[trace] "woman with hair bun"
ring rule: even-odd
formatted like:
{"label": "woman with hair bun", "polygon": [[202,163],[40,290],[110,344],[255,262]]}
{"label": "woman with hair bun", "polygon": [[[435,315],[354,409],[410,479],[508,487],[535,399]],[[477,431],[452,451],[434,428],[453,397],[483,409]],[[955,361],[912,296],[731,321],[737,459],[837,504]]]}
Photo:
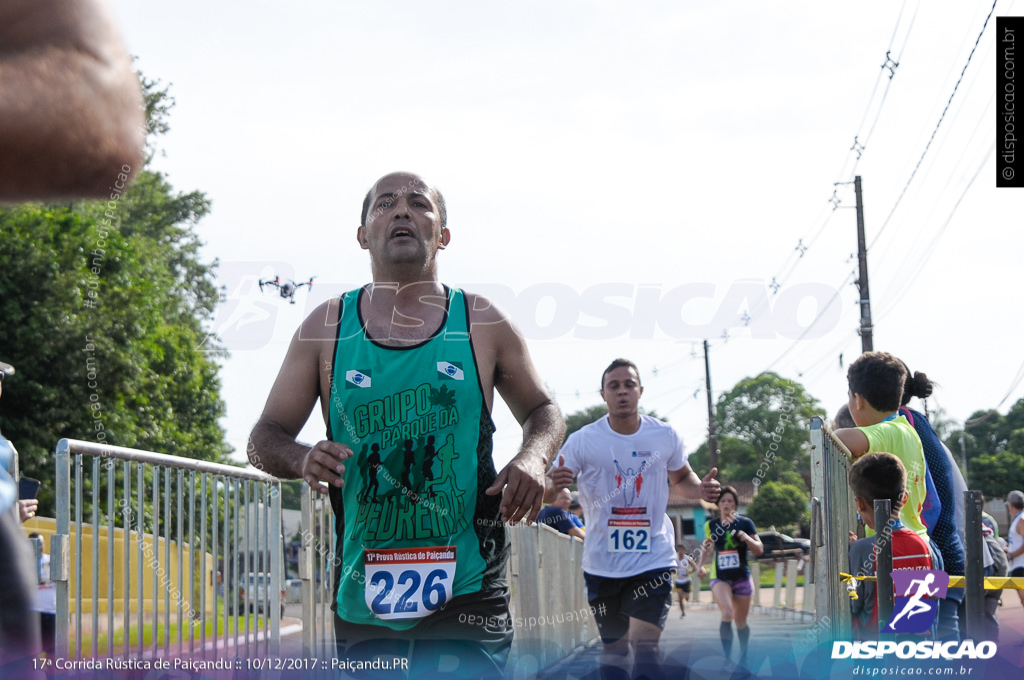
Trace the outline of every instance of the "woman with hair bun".
{"label": "woman with hair bun", "polygon": [[730,485],[722,486],[717,505],[720,511],[720,517],[712,519],[705,524],[705,540],[701,548],[699,576],[702,580],[707,573],[703,566],[706,556],[715,553],[714,576],[710,583],[712,594],[721,611],[720,635],[726,658],[731,652],[733,635],[731,622],[735,622],[741,650],[740,655],[741,659],[745,656],[750,633],[747,622],[753,591],[753,586],[748,561],[748,550],[755,556],[761,555],[764,549],[753,522],[749,518],[738,515],[738,492]]}
{"label": "woman with hair bun", "polygon": [[[906,407],[913,397],[924,399],[932,394],[934,385],[924,372],[911,372],[908,367],[899,414],[904,416],[921,439],[925,460],[941,505],[937,517],[928,528],[929,536],[940,554],[943,564],[943,570],[950,575],[964,575],[965,555],[963,540],[963,492],[968,489],[965,481],[949,450],[944,446],[924,414]],[[959,621],[957,608],[963,598],[964,588],[949,588],[946,598],[939,601],[939,639],[944,640],[959,640]]]}

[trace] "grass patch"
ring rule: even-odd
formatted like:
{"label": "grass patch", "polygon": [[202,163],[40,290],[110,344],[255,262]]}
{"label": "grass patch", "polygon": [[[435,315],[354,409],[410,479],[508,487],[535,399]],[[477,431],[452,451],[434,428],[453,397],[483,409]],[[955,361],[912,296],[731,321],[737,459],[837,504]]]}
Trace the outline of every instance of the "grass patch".
{"label": "grass patch", "polygon": [[[202,624],[180,626],[173,621],[167,629],[162,622],[158,622],[155,626],[151,623],[143,623],[141,631],[143,649],[151,649],[154,638],[160,647],[165,639],[165,632],[170,645],[176,645],[180,640],[187,645],[190,639],[198,641],[203,638],[204,626],[206,641],[212,640],[216,628],[218,638],[245,633],[247,619],[249,633],[265,630],[269,627],[269,619],[257,614],[250,614],[246,616],[228,616],[226,626],[222,608],[215,620],[209,618]],[[125,647],[125,629],[117,629],[113,634],[113,649],[108,655],[122,654]],[[131,625],[128,630],[128,649],[137,649],[139,645],[139,626]],[[98,649],[107,654],[110,635],[102,632],[98,637]],[[85,653],[92,649],[92,635],[82,635],[82,649]],[[73,634],[70,639],[71,650],[75,650],[76,640]],[[123,621],[123,616],[115,616],[115,621]]]}

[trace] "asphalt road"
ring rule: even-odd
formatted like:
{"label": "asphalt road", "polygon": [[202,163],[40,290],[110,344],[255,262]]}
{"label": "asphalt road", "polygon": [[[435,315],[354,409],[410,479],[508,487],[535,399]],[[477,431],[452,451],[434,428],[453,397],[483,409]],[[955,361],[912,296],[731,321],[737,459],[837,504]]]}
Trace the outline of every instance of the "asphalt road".
{"label": "asphalt road", "polygon": [[[752,632],[748,658],[742,666],[738,662],[738,641],[734,641],[731,658],[726,660],[719,636],[720,613],[716,606],[708,602],[704,592],[704,603],[687,605],[687,617],[681,618],[675,605],[668,619],[660,645],[669,669],[678,670],[685,668],[690,680],[714,680],[732,677],[776,677],[771,668],[778,659],[811,645],[813,621],[771,607],[771,593],[762,593],[763,605],[751,614],[749,624]],[[1018,667],[1024,667],[1024,608],[1015,591],[1003,591],[1003,605],[999,608],[1000,628],[997,655]],[[548,667],[536,676],[537,680],[599,680],[600,642],[595,639],[566,658]],[[298,658],[303,657],[301,627],[302,604],[286,605],[285,617],[282,621],[281,654],[282,658]],[[509,664],[510,674],[518,679],[514,657]],[[672,672],[667,677],[683,677]]]}

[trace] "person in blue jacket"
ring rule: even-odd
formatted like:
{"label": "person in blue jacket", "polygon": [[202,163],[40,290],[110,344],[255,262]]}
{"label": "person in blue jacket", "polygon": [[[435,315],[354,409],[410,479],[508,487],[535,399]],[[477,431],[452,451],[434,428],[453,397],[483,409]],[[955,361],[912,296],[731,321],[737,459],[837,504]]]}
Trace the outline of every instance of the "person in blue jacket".
{"label": "person in blue jacket", "polygon": [[585,540],[585,531],[580,521],[570,510],[572,496],[569,489],[562,489],[552,503],[544,507],[538,514],[537,522],[548,525],[564,534],[576,537]]}
{"label": "person in blue jacket", "polygon": [[[0,586],[0,677],[17,677],[25,668],[23,664],[27,658],[41,651],[40,629],[32,611],[37,589],[36,576],[30,545],[22,529],[18,500],[18,486],[12,475],[16,451],[10,441],[0,434],[0,578],[3,582]],[[0,361],[0,394],[4,378],[14,374],[14,367]]]}
{"label": "person in blue jacket", "polygon": [[[966,489],[966,484],[950,452],[944,446],[924,414],[906,407],[913,397],[924,399],[931,395],[934,385],[923,372],[911,372],[908,367],[899,413],[905,417],[918,434],[922,443],[926,464],[940,502],[939,512],[934,522],[928,525],[929,536],[941,555],[944,571],[951,575],[963,575],[965,567],[965,551],[957,526],[957,507],[962,507],[959,516],[963,517],[962,494],[957,494],[957,489]],[[959,640],[958,607],[963,600],[964,588],[950,588],[945,598],[939,601],[939,638],[943,640]]]}

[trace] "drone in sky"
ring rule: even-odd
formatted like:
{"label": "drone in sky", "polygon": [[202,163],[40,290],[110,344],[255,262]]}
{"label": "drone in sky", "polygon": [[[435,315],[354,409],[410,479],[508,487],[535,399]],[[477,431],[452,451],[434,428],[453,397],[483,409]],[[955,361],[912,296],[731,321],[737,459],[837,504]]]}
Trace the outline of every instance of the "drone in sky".
{"label": "drone in sky", "polygon": [[277,275],[272,279],[259,279],[259,286],[262,293],[264,290],[264,286],[277,288],[281,298],[289,300],[291,304],[295,304],[294,297],[298,289],[304,286],[312,286],[315,276],[304,282],[298,283],[290,279],[284,282]]}

